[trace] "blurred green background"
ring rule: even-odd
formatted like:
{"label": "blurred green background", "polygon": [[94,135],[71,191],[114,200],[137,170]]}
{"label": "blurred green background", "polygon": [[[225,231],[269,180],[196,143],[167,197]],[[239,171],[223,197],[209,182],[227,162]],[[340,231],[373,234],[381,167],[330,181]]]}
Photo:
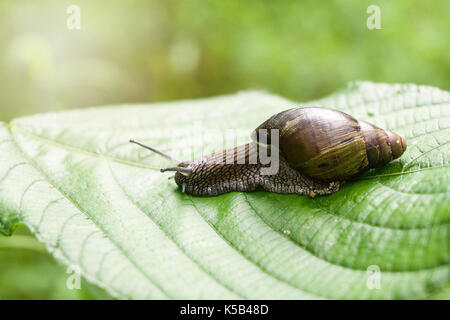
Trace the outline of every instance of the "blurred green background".
{"label": "blurred green background", "polygon": [[[388,82],[409,82],[436,86],[448,90],[450,86],[449,30],[450,26],[450,0],[420,1],[405,0],[391,1],[249,1],[227,0],[129,1],[56,0],[50,1],[0,0],[0,120],[7,121],[15,117],[34,113],[117,103],[148,102],[210,96],[250,89],[263,89],[297,101],[306,101],[331,93],[353,80],[366,80]],[[84,284],[83,290],[68,290],[65,286],[67,275],[64,268],[56,264],[24,226],[11,238],[0,237],[0,299],[11,298],[60,298],[69,299],[108,297],[96,288]],[[366,23],[368,6],[373,4],[381,7],[381,30],[368,30]],[[67,8],[73,4],[79,6],[81,13],[81,30],[69,30],[66,25],[68,17]]]}

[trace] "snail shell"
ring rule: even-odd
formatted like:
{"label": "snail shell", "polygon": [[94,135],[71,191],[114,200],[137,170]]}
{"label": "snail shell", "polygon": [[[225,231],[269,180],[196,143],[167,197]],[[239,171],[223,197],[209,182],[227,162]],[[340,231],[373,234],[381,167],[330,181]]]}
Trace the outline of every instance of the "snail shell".
{"label": "snail shell", "polygon": [[345,180],[367,169],[379,167],[401,156],[407,147],[406,140],[397,134],[380,128],[372,124],[363,121],[359,121],[344,112],[330,109],[314,107],[300,107],[284,111],[273,116],[259,126],[251,136],[257,143],[259,129],[267,129],[268,141],[270,141],[270,129],[279,129],[279,143],[281,154],[293,168],[310,177],[325,181]]}

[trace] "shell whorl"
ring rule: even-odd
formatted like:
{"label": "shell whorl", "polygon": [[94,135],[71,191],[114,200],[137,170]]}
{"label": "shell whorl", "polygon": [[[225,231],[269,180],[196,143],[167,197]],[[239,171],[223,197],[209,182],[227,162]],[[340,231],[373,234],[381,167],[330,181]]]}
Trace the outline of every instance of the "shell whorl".
{"label": "shell whorl", "polygon": [[382,129],[372,124],[363,121],[359,121],[360,128],[366,144],[366,150],[369,166],[369,168],[375,168],[380,167],[393,160],[401,156],[407,147],[406,140],[396,133]]}

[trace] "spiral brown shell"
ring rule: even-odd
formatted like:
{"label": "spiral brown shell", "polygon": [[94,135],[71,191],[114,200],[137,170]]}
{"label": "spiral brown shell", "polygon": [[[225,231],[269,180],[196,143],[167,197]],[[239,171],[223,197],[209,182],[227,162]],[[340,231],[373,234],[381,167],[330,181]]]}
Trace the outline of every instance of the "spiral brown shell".
{"label": "spiral brown shell", "polygon": [[258,142],[259,129],[266,129],[270,141],[270,129],[279,129],[279,146],[281,154],[291,166],[304,174],[317,179],[327,181],[344,180],[370,168],[380,167],[397,158],[406,150],[406,140],[397,134],[380,128],[372,124],[357,120],[346,113],[331,109],[314,107],[299,107],[284,111],[273,116],[258,127],[252,136]]}

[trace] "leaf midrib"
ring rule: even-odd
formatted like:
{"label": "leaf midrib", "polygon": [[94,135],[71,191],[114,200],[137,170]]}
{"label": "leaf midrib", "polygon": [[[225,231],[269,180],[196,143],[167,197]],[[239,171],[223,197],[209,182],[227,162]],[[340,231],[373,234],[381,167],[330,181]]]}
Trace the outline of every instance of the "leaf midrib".
{"label": "leaf midrib", "polygon": [[[97,158],[101,158],[131,166],[150,170],[155,171],[160,171],[160,168],[152,167],[147,165],[132,161],[106,155],[90,151],[77,147],[67,144],[55,141],[45,137],[40,136],[25,130],[16,125],[13,126],[11,125],[10,129],[12,133],[15,129],[16,130],[26,135],[34,138],[43,142],[66,150],[91,156]],[[443,168],[444,167],[450,166],[450,164],[443,164],[445,165],[434,166],[430,167],[422,168],[415,170],[393,173],[388,174],[393,176],[394,174],[401,175],[416,173],[426,170]],[[361,178],[368,179],[382,177],[388,175],[376,175],[372,176],[361,177]],[[7,140],[3,142],[9,142]],[[16,141],[14,140],[8,140],[11,141]]]}

